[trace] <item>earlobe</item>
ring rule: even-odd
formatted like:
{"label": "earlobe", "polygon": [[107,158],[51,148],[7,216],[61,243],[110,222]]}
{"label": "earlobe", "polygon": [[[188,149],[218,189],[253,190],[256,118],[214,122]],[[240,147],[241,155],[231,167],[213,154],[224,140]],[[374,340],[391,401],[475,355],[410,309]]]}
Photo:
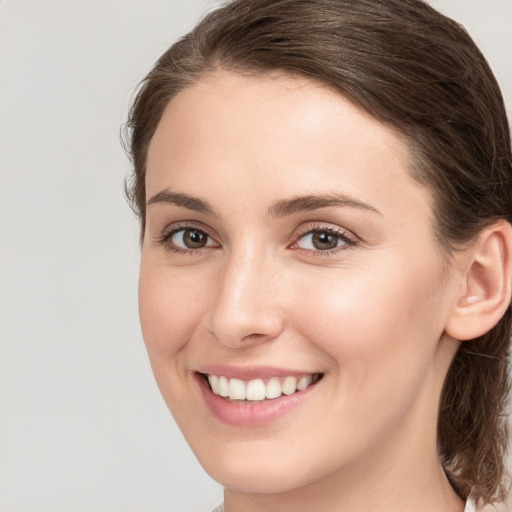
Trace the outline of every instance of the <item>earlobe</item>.
{"label": "earlobe", "polygon": [[458,340],[468,340],[476,338],[486,333],[496,325],[510,304],[512,283],[512,226],[507,222],[503,220],[482,230],[473,246],[467,250],[468,258],[464,258],[465,262],[465,268],[462,275],[464,282],[445,329],[446,334]]}

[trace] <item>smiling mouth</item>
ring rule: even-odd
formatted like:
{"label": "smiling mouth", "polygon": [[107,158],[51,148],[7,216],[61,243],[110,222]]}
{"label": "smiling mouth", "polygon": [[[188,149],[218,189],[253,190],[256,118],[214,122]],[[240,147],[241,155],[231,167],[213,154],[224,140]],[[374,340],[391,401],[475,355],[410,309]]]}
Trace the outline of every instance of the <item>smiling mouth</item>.
{"label": "smiling mouth", "polygon": [[276,377],[272,377],[268,379],[262,379],[258,378],[247,381],[235,378],[228,378],[222,375],[202,374],[201,375],[207,383],[210,389],[214,394],[227,400],[242,403],[256,403],[291,395],[303,391],[316,383],[323,377],[323,373],[316,373],[297,376]]}

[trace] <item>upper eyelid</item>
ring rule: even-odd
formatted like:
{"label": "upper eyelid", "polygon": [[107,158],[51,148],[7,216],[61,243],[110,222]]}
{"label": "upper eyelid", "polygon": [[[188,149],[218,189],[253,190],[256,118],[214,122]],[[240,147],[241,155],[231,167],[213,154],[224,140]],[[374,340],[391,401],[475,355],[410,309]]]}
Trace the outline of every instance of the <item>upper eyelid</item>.
{"label": "upper eyelid", "polygon": [[311,223],[307,223],[295,230],[294,238],[297,239],[310,233],[315,231],[319,232],[323,231],[328,232],[342,236],[352,239],[358,239],[358,237],[351,231],[345,228],[343,228],[334,224],[328,223],[313,222]]}
{"label": "upper eyelid", "polygon": [[[319,223],[313,222],[313,223],[305,225],[303,229],[299,228],[299,231],[294,234],[292,242],[288,246],[289,249],[305,251],[309,252],[315,255],[319,255],[328,256],[354,247],[360,243],[361,239],[351,231],[334,224],[328,223]],[[342,246],[335,247],[331,249],[320,250],[306,249],[299,247],[295,247],[303,237],[315,232],[327,232],[345,240],[346,244]]]}
{"label": "upper eyelid", "polygon": [[167,237],[174,233],[181,231],[181,230],[192,229],[203,232],[212,239],[216,240],[216,235],[212,234],[212,230],[200,222],[196,221],[179,221],[177,222],[173,222],[165,226],[160,237]]}
{"label": "upper eyelid", "polygon": [[195,225],[197,223],[189,223],[187,222],[183,223],[179,222],[167,225],[161,233],[161,234],[155,237],[155,241],[158,246],[162,246],[166,250],[176,254],[189,254],[189,255],[201,252],[206,249],[211,249],[216,247],[206,245],[198,248],[183,248],[173,242],[172,239],[176,234],[187,229],[192,230],[200,231],[206,235],[215,245],[220,246],[219,242],[203,227],[200,228]]}

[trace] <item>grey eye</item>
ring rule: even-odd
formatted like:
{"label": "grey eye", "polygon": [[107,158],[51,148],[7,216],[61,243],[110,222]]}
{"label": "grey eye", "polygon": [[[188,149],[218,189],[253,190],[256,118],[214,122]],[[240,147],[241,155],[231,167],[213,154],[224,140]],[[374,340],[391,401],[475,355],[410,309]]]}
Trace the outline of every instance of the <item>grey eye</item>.
{"label": "grey eye", "polygon": [[341,236],[327,231],[311,231],[300,238],[297,243],[300,248],[304,249],[322,251],[333,249],[342,245],[346,244],[346,243]]}

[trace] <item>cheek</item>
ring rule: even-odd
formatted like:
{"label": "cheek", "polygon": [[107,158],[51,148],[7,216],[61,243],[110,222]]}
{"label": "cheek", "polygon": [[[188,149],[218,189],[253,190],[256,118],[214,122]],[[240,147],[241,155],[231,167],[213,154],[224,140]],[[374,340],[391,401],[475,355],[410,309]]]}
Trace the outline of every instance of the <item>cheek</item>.
{"label": "cheek", "polygon": [[160,264],[154,264],[142,259],[139,281],[139,309],[140,319],[143,336],[152,364],[158,364],[160,358],[168,359],[177,354],[190,338],[193,329],[199,319],[201,306],[200,299],[201,295],[196,284],[202,281],[198,279],[185,280],[178,274]]}
{"label": "cheek", "polygon": [[331,279],[323,280],[321,286],[306,282],[301,283],[295,297],[307,297],[307,301],[302,302],[296,301],[293,308],[296,312],[295,318],[300,324],[300,329],[315,344],[331,357],[342,376],[350,376],[362,386],[372,377],[378,376],[395,378],[397,368],[416,366],[419,370],[430,362],[443,329],[443,316],[439,306],[443,296],[442,274],[438,265],[428,268],[425,264],[420,271],[413,266],[398,262],[395,266],[387,265],[373,267],[371,272],[359,268],[333,275]]}
{"label": "cheek", "polygon": [[201,299],[204,295],[199,288],[201,279],[188,279],[185,272],[177,273],[159,262],[154,263],[149,260],[145,260],[143,255],[139,280],[139,313],[143,337],[156,382],[166,403],[178,423],[183,425],[188,417],[198,417],[195,411],[196,403],[187,398],[187,387],[182,384],[189,381],[187,372],[186,357],[187,352],[186,347],[201,316],[202,303]]}

